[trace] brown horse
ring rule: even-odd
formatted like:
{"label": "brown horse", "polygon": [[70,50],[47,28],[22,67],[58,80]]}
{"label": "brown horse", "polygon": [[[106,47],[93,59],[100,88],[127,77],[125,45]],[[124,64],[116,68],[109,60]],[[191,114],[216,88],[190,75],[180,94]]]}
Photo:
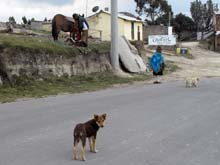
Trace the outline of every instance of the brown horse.
{"label": "brown horse", "polygon": [[59,14],[57,14],[57,16],[56,14],[52,20],[52,35],[54,40],[58,40],[58,36],[60,31],[69,32],[70,32],[70,38],[71,36],[71,35],[74,31],[74,19],[70,17],[67,17],[63,15]]}

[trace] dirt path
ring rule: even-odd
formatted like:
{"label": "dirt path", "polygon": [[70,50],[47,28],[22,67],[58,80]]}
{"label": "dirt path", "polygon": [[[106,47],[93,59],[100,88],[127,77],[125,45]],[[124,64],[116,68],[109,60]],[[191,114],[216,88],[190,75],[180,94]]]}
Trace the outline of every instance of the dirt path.
{"label": "dirt path", "polygon": [[[208,50],[202,49],[198,42],[189,42],[187,43],[182,43],[182,47],[187,47],[191,49],[191,52],[194,58],[192,59],[188,59],[184,57],[176,56],[165,55],[165,61],[171,61],[178,65],[182,69],[167,76],[162,77],[165,81],[176,80],[181,80],[186,78],[187,77],[192,76],[196,76],[201,78],[212,77],[220,77],[220,53],[213,52]],[[151,54],[147,52],[147,56],[151,56]]]}

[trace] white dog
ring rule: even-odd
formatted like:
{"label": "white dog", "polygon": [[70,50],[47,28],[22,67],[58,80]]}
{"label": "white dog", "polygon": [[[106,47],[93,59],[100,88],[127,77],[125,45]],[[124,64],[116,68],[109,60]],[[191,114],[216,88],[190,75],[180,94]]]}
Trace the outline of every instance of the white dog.
{"label": "white dog", "polygon": [[186,79],[186,88],[198,87],[198,84],[200,80],[198,77],[189,77],[187,78]]}

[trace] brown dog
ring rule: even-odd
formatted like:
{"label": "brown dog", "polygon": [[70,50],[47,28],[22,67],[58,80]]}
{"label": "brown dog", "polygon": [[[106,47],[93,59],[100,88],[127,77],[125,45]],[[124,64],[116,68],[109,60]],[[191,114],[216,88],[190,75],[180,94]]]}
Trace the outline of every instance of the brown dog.
{"label": "brown dog", "polygon": [[95,114],[93,119],[90,120],[85,123],[83,123],[77,124],[74,130],[73,137],[74,135],[73,153],[73,159],[76,160],[78,159],[78,155],[77,151],[78,147],[78,143],[81,141],[82,144],[81,151],[82,160],[84,161],[86,160],[85,156],[85,152],[86,138],[88,138],[89,139],[90,151],[95,153],[99,152],[96,149],[96,141],[97,131],[98,131],[100,127],[104,127],[107,114],[97,115]]}

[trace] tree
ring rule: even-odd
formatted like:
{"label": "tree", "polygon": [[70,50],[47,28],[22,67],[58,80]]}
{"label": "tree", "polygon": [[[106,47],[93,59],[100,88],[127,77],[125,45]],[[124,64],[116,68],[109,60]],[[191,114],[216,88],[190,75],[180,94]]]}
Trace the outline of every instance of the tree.
{"label": "tree", "polygon": [[174,27],[175,32],[178,34],[178,37],[180,40],[182,32],[185,31],[194,31],[195,24],[193,20],[189,17],[181,13],[177,15],[176,15],[172,22],[172,23]]}
{"label": "tree", "polygon": [[[167,13],[157,18],[155,21],[157,25],[161,25],[161,24],[166,26],[170,26],[169,25],[171,22],[173,18],[173,12],[169,12],[170,13]],[[170,10],[172,11],[172,9]],[[170,7],[171,9],[171,6]]]}
{"label": "tree", "polygon": [[213,23],[214,9],[214,5],[212,1],[213,0],[208,0],[206,4],[204,5],[205,11],[205,15],[206,15],[204,20],[205,24],[205,28],[208,30],[211,28],[213,28]]}
{"label": "tree", "polygon": [[170,5],[169,6],[167,0],[135,0],[136,4],[136,12],[140,15],[146,14],[146,22],[149,24],[157,24],[156,19],[161,18],[162,18],[169,15],[169,12],[172,12],[172,9]]}
{"label": "tree", "polygon": [[26,25],[27,23],[28,22],[26,17],[24,15],[22,18],[23,23]]}
{"label": "tree", "polygon": [[16,24],[16,22],[13,16],[10,16],[9,18],[9,22],[13,24]]}
{"label": "tree", "polygon": [[36,20],[33,18],[31,19],[29,19],[27,23],[29,25],[31,25],[31,22]]}
{"label": "tree", "polygon": [[214,4],[213,5],[214,11],[217,12],[219,11],[219,8],[217,3],[216,3]]}
{"label": "tree", "polygon": [[214,6],[212,2],[212,0],[208,0],[205,4],[201,4],[203,3],[199,0],[195,0],[197,1],[191,2],[190,12],[191,10],[191,15],[193,19],[196,24],[197,33],[199,30],[204,31],[205,29],[209,30],[208,29],[212,28],[212,24],[214,12]]}
{"label": "tree", "polygon": [[199,0],[195,0],[197,1],[191,2],[191,5],[190,10],[192,18],[194,21],[195,22],[197,31],[199,31],[200,28],[202,24],[202,2]]}
{"label": "tree", "polygon": [[47,17],[45,17],[44,22],[45,22],[49,21],[47,19]]}

